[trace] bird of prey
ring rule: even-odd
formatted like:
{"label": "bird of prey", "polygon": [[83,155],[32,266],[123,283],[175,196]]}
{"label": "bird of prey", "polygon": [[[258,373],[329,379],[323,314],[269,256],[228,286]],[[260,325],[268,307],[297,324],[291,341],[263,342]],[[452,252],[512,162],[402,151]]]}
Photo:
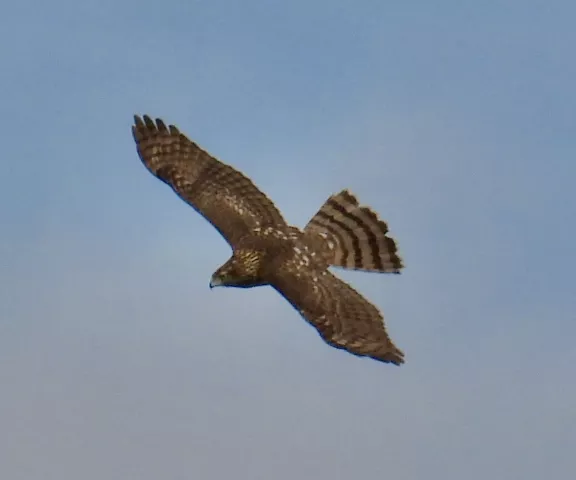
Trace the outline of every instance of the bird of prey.
{"label": "bird of prey", "polygon": [[243,174],[212,156],[190,140],[173,125],[168,126],[160,119],[152,120],[147,114],[142,117],[135,115],[132,131],[140,159],[152,174],[171,187],[178,196],[197,211],[216,228],[232,248],[232,257],[214,272],[209,287],[221,286],[245,288],[268,285],[278,292],[315,328],[326,343],[355,355],[369,357],[382,362],[398,365],[404,363],[404,354],[390,339],[378,309],[329,270],[330,266],[381,273],[399,273],[403,267],[395,242],[388,234],[388,226],[370,208],[360,205],[354,195],[347,190],[330,196],[302,230],[288,224],[270,199]]}

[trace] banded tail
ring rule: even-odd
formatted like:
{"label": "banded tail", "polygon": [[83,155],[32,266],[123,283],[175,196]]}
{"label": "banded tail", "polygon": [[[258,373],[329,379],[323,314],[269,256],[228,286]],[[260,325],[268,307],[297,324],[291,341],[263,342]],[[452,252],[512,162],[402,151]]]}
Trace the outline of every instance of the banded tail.
{"label": "banded tail", "polygon": [[323,239],[323,250],[330,265],[351,269],[387,273],[399,273],[403,266],[402,261],[398,255],[395,241],[387,235],[388,231],[388,226],[376,213],[366,206],[360,206],[356,197],[347,190],[340,191],[340,193],[330,196],[306,226],[304,230],[306,234],[314,236],[314,240]]}

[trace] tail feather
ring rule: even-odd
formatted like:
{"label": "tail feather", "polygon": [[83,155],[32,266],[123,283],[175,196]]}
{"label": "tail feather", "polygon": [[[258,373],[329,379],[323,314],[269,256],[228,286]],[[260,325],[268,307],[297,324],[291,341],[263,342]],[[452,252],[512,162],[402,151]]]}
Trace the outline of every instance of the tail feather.
{"label": "tail feather", "polygon": [[402,261],[398,255],[395,241],[387,235],[388,229],[387,223],[378,218],[377,214],[366,206],[360,206],[356,197],[347,190],[340,191],[340,193],[330,196],[305,227],[304,232],[322,243],[322,248],[330,265],[351,269],[387,273],[399,273],[403,266]]}

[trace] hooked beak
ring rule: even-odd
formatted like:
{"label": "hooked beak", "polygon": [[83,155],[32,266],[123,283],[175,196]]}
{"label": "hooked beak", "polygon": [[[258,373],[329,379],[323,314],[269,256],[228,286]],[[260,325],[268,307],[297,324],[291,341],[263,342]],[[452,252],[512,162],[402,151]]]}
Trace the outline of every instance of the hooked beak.
{"label": "hooked beak", "polygon": [[217,287],[222,285],[222,281],[221,278],[218,277],[213,275],[210,281],[209,285],[210,289]]}

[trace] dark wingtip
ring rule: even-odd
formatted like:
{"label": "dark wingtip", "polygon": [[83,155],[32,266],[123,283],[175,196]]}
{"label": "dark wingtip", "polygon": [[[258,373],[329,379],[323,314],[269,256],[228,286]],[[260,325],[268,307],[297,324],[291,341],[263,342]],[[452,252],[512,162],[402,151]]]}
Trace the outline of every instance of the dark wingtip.
{"label": "dark wingtip", "polygon": [[145,115],[143,117],[144,123],[148,129],[155,129],[157,128],[156,125],[149,115]]}
{"label": "dark wingtip", "polygon": [[139,127],[144,125],[144,124],[140,116],[136,114],[133,115],[134,121],[134,123],[135,127]]}
{"label": "dark wingtip", "polygon": [[168,130],[165,124],[162,119],[158,118],[156,120],[157,129],[161,132],[169,133],[168,132]]}
{"label": "dark wingtip", "polygon": [[140,133],[144,130],[165,134],[174,135],[180,135],[180,131],[173,125],[169,125],[167,126],[163,120],[159,118],[153,120],[151,116],[145,114],[141,116],[134,114],[134,124],[132,127],[132,131],[135,138]]}

